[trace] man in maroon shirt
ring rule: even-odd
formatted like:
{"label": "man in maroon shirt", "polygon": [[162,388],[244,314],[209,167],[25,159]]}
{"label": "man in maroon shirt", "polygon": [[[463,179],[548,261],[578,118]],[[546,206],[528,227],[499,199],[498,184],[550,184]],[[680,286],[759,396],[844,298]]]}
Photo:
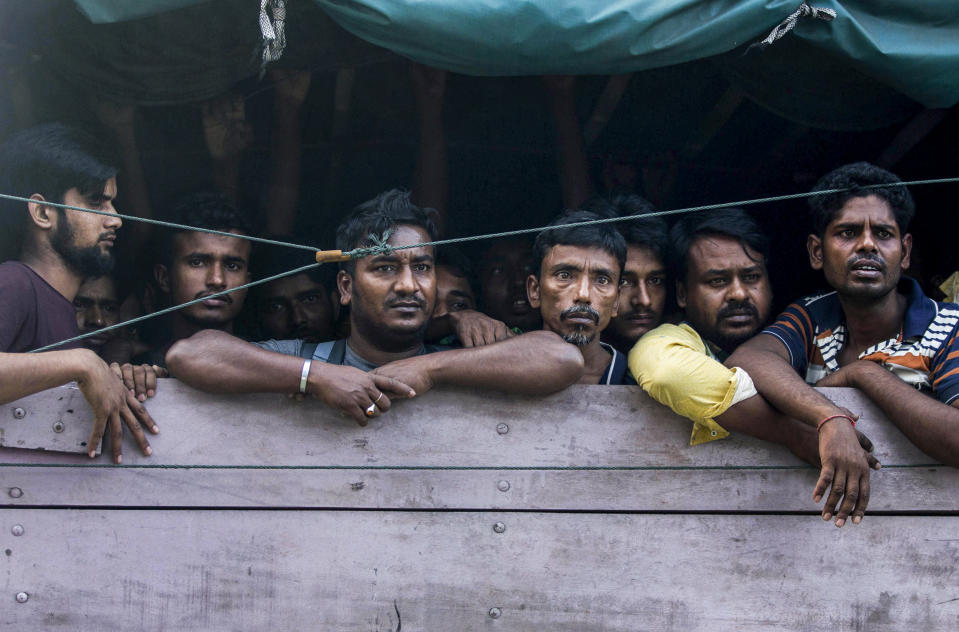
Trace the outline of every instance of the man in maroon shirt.
{"label": "man in maroon shirt", "polygon": [[[27,203],[3,200],[0,215],[8,225],[1,232],[15,244],[20,243],[19,260],[0,263],[0,404],[37,391],[75,380],[95,412],[95,423],[88,445],[92,457],[109,421],[114,461],[121,462],[122,425],[127,424],[144,454],[152,453],[140,424],[157,433],[157,426],[131,389],[91,350],[67,347],[46,353],[23,354],[79,334],[73,300],[84,278],[110,272],[113,264],[113,246],[122,223],[112,205],[117,193],[116,171],[103,156],[93,137],[60,124],[46,124],[14,134],[0,148],[0,191],[33,200]],[[101,214],[55,208],[43,202],[59,203],[105,212]]]}

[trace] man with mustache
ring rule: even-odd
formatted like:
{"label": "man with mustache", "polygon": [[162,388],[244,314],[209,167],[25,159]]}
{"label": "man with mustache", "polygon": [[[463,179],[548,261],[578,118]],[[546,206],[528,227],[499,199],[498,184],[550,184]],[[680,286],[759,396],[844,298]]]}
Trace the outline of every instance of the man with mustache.
{"label": "man with mustache", "polygon": [[[694,445],[726,437],[730,431],[737,431],[784,445],[800,458],[820,466],[819,446],[814,428],[778,413],[758,394],[753,382],[753,371],[746,373],[736,361],[723,364],[729,354],[758,331],[767,321],[771,307],[772,295],[766,268],[767,239],[753,219],[742,209],[729,208],[681,217],[671,231],[671,262],[676,285],[677,304],[684,310],[684,320],[679,325],[663,324],[642,337],[629,354],[629,366],[639,385],[652,397],[693,422],[690,444]],[[822,454],[822,463],[834,463],[835,453],[831,443]],[[857,445],[864,461],[876,462]],[[868,440],[862,437],[863,444],[869,448]]]}
{"label": "man with mustache", "polygon": [[424,335],[436,303],[436,276],[433,246],[419,245],[436,239],[436,229],[428,214],[410,202],[409,193],[392,189],[357,207],[337,230],[337,248],[343,251],[369,247],[383,241],[390,249],[341,263],[337,281],[340,304],[350,310],[350,337],[312,345],[302,340],[272,340],[255,344],[244,342],[222,331],[206,330],[175,344],[166,356],[173,375],[198,388],[215,392],[272,392],[309,394],[365,426],[367,419],[389,411],[392,398],[408,398],[426,393],[435,383],[495,389],[528,394],[546,394],[565,387],[579,378],[583,369],[582,356],[553,333],[539,331],[472,348],[450,350],[424,343]]}
{"label": "man with mustache", "polygon": [[601,217],[585,210],[562,214],[549,225],[561,227],[543,231],[536,238],[533,249],[534,273],[527,278],[527,289],[530,305],[539,309],[544,329],[560,335],[567,342],[577,347],[583,356],[585,368],[579,384],[630,384],[635,383],[627,374],[626,357],[613,347],[600,341],[600,335],[616,314],[620,279],[626,258],[626,244],[621,234],[610,224],[578,225]]}
{"label": "man with mustache", "polygon": [[[249,240],[195,231],[168,229],[161,233],[157,251],[163,259],[154,265],[154,279],[167,304],[176,305],[237,287],[250,281],[249,263],[251,244]],[[230,333],[244,304],[246,289],[219,296],[174,312],[165,320],[165,336],[154,349],[137,357],[134,362],[165,366],[165,354],[172,344],[205,329],[216,329]],[[176,223],[241,235],[250,234],[248,221],[221,194],[202,192],[183,197],[172,212]]]}
{"label": "man with mustache", "polygon": [[801,299],[787,308],[774,324],[740,348],[731,360],[750,371],[760,392],[777,408],[819,430],[820,440],[845,438],[849,453],[850,471],[836,470],[823,514],[829,520],[844,488],[845,498],[836,515],[838,525],[851,513],[854,523],[861,521],[869,496],[868,470],[853,445],[854,416],[814,390],[812,386],[851,386],[860,389],[923,451],[945,464],[959,467],[959,330],[959,305],[935,302],[924,295],[916,281],[901,274],[909,268],[913,237],[907,231],[915,210],[912,196],[897,176],[870,164],[862,162],[839,167],[822,178],[812,191],[842,191],[809,197],[814,232],[806,238],[811,267],[822,271],[833,292]]}
{"label": "man with mustache", "polygon": [[[81,343],[69,343],[51,352],[25,353],[79,335],[78,322],[73,302],[85,277],[107,274],[113,267],[113,248],[122,223],[112,204],[117,194],[116,171],[93,136],[55,122],[14,133],[0,148],[0,191],[32,200],[28,202],[0,201],[0,219],[4,224],[2,235],[19,248],[19,260],[0,263],[0,402],[5,402],[74,380],[95,412],[94,427],[87,444],[92,458],[109,423],[114,462],[121,462],[122,425],[127,425],[144,454],[152,453],[141,426],[157,432],[157,427],[134,393],[134,384],[119,379],[120,365],[109,366]],[[97,214],[48,206],[45,202],[64,204],[102,212]],[[132,377],[132,367],[123,367]]]}
{"label": "man with mustache", "polygon": [[605,216],[638,216],[635,220],[620,223],[616,225],[625,238],[627,246],[627,257],[620,282],[617,314],[602,335],[604,341],[610,344],[626,355],[642,335],[658,326],[662,322],[667,303],[667,275],[666,250],[668,239],[668,226],[660,217],[640,217],[655,210],[651,203],[636,194],[617,194],[609,198],[597,198],[587,203],[583,208]]}

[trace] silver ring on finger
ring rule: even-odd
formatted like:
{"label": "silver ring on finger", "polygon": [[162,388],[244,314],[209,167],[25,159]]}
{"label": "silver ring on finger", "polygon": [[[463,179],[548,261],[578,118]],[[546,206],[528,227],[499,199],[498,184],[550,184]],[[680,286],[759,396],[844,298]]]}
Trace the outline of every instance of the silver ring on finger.
{"label": "silver ring on finger", "polygon": [[374,401],[369,407],[365,409],[365,414],[367,417],[371,417],[375,415],[377,408],[376,409],[376,404]]}

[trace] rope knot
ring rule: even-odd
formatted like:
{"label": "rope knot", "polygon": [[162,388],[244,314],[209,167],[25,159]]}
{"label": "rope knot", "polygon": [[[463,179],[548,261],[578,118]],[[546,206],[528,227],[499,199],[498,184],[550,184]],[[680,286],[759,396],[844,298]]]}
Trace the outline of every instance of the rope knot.
{"label": "rope knot", "polygon": [[812,7],[803,1],[798,8],[771,31],[766,38],[749,46],[746,51],[747,53],[756,48],[763,50],[783,37],[795,28],[800,19],[805,18],[809,18],[821,20],[827,22],[833,21],[837,16],[836,11],[828,8]]}
{"label": "rope knot", "polygon": [[382,254],[390,255],[394,249],[387,243],[392,233],[392,229],[388,229],[380,236],[373,234],[368,234],[368,241],[371,245],[364,248],[357,248],[349,252],[352,258],[359,258]]}

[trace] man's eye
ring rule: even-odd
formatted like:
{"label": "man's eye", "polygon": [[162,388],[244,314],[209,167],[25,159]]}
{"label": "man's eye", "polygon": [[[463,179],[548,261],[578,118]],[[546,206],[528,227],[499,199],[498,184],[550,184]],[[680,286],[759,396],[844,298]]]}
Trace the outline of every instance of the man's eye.
{"label": "man's eye", "polygon": [[877,231],[877,235],[879,238],[884,240],[892,238],[893,236],[891,232],[886,230],[879,230],[881,231]]}
{"label": "man's eye", "polygon": [[271,302],[266,305],[266,311],[269,313],[276,313],[285,310],[285,305],[280,302]]}
{"label": "man's eye", "polygon": [[567,271],[558,271],[555,276],[559,279],[562,280],[568,280],[571,278],[571,274]]}
{"label": "man's eye", "polygon": [[843,230],[838,233],[840,237],[849,239],[855,237],[855,233],[854,231],[850,229],[845,229],[847,230]]}
{"label": "man's eye", "polygon": [[612,279],[607,276],[601,275],[596,277],[596,283],[600,285],[607,285],[611,283]]}
{"label": "man's eye", "polygon": [[625,277],[620,279],[619,285],[622,287],[626,286],[630,286],[634,285],[633,281],[630,279]]}
{"label": "man's eye", "polygon": [[392,264],[384,264],[376,267],[376,271],[381,272],[392,272],[396,270],[396,266]]}
{"label": "man's eye", "polygon": [[114,313],[118,311],[119,307],[118,305],[114,305],[110,304],[112,305],[103,305],[102,308],[104,312],[110,313]]}
{"label": "man's eye", "polygon": [[427,263],[419,263],[412,266],[414,271],[421,272],[427,272],[431,270],[432,266]]}
{"label": "man's eye", "polygon": [[714,278],[707,281],[708,285],[715,287],[720,287],[724,286],[727,282],[727,280],[723,278]]}
{"label": "man's eye", "polygon": [[190,267],[200,267],[204,264],[204,260],[201,258],[190,258],[186,261]]}
{"label": "man's eye", "polygon": [[467,310],[472,308],[469,304],[463,301],[458,301],[453,303],[448,306],[448,311],[453,312],[458,311],[462,311]]}
{"label": "man's eye", "polygon": [[656,276],[657,277],[651,277],[647,279],[646,284],[652,286],[661,286],[665,284],[665,278]]}
{"label": "man's eye", "polygon": [[750,273],[743,276],[742,278],[744,282],[752,284],[760,281],[762,277],[759,273]]}
{"label": "man's eye", "polygon": [[237,262],[231,262],[226,265],[228,270],[233,272],[242,271],[244,268],[244,264]]}
{"label": "man's eye", "polygon": [[320,295],[311,293],[301,297],[300,302],[305,303],[312,304],[320,301]]}

